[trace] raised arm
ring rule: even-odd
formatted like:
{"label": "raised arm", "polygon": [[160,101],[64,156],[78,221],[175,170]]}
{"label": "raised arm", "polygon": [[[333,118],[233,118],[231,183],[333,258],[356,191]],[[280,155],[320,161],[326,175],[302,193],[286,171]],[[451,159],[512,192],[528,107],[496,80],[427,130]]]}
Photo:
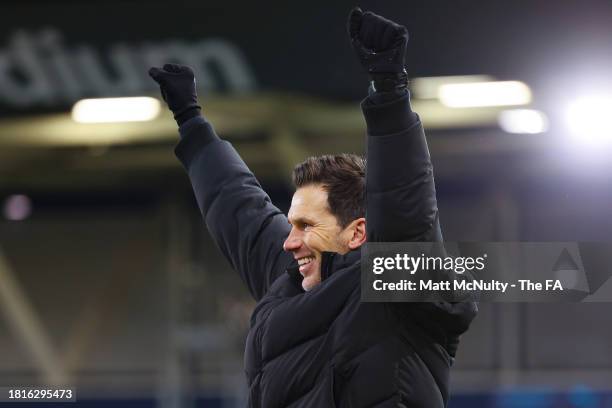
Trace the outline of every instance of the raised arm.
{"label": "raised arm", "polygon": [[410,110],[409,94],[390,102],[375,105],[369,97],[362,105],[368,128],[368,162],[366,183],[368,240],[383,242],[417,241],[432,242],[442,240],[439,223],[433,172],[423,128],[418,118],[413,122],[408,118],[413,114]]}
{"label": "raised arm", "polygon": [[361,63],[366,69],[371,79],[370,94],[361,105],[366,120],[368,137],[367,146],[367,171],[366,184],[368,241],[388,242],[411,241],[441,241],[432,165],[422,125],[418,117],[411,109],[404,63],[408,34],[404,27],[371,12],[363,12],[358,8],[353,10],[349,18],[349,32],[354,48]]}
{"label": "raised arm", "polygon": [[175,151],[188,173],[201,213],[214,240],[234,269],[238,271],[256,301],[263,296],[276,277],[282,273],[291,259],[291,255],[283,251],[282,244],[289,232],[290,226],[284,214],[272,204],[267,194],[263,191],[255,177],[232,146],[218,137],[213,128],[201,115],[197,100],[194,74],[190,68],[167,63],[163,68],[152,68],[149,73],[160,86],[162,94],[179,125],[181,139]]}
{"label": "raised arm", "polygon": [[[414,241],[429,242],[442,241],[432,166],[423,128],[418,117],[411,109],[404,63],[408,34],[404,27],[375,14],[354,9],[349,17],[349,34],[361,63],[367,70],[371,78],[370,95],[361,104],[367,125],[368,139],[367,143],[366,206],[367,241],[390,242]],[[442,301],[427,303],[390,303],[400,321],[409,326],[416,325],[442,344],[450,356],[454,356],[458,342],[458,336],[466,330],[477,311],[476,304],[472,302],[453,303]],[[421,350],[421,357],[428,361],[427,353]]]}

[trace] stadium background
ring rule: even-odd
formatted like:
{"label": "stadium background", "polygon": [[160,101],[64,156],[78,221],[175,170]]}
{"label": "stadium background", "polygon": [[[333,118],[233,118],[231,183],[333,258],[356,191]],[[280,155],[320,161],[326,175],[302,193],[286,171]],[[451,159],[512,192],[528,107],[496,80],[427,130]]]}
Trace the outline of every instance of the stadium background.
{"label": "stadium background", "polygon": [[[4,1],[0,7],[0,195],[3,210],[0,237],[0,386],[67,384],[77,387],[79,406],[174,407],[232,407],[244,405],[243,347],[252,301],[205,231],[186,177],[172,151],[177,139],[176,126],[166,109],[148,122],[82,124],[70,117],[73,105],[82,98],[158,96],[158,89],[146,74],[148,66],[173,61],[197,66],[202,110],[223,137],[233,142],[280,209],[287,210],[292,192],[289,177],[292,166],[309,155],[345,151],[363,153],[364,125],[358,105],[368,86],[346,38],[344,23],[351,1],[270,2],[142,1],[84,1]],[[414,107],[425,123],[435,168],[440,211],[445,239],[461,241],[609,241],[612,237],[612,128],[609,121],[612,93],[612,4],[608,1],[487,1],[360,2],[360,6],[407,24],[411,35],[406,63],[412,82]],[[486,304],[465,338],[454,366],[451,407],[612,407],[612,329],[609,303],[573,304]],[[530,87],[530,100],[517,106],[449,107],[434,92],[442,83],[484,81],[520,81]],[[530,109],[513,127],[499,118],[515,108]],[[570,109],[576,102],[597,101],[577,116]]]}

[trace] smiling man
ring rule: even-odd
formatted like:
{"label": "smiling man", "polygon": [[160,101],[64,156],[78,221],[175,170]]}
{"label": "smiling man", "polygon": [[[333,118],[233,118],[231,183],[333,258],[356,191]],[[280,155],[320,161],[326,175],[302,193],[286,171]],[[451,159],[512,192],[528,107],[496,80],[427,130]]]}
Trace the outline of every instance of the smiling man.
{"label": "smiling man", "polygon": [[275,207],[236,151],[226,142],[221,140],[201,114],[196,95],[194,74],[190,68],[171,64],[149,70],[178,122],[181,139],[175,151],[189,174],[198,204],[212,237],[258,302],[253,312],[245,352],[245,367],[249,388],[249,406],[267,408],[294,407],[445,407],[449,397],[449,374],[461,334],[467,329],[477,310],[473,303],[360,303],[360,248],[366,241],[441,241],[441,236],[432,167],[422,126],[417,115],[411,110],[404,60],[408,36],[406,28],[375,14],[354,9],[349,18],[349,36],[359,59],[371,78],[369,96],[361,103],[367,127],[367,166],[361,157],[349,154],[312,157],[297,165],[292,176],[296,187],[288,217]]}
{"label": "smiling man", "polygon": [[285,251],[292,252],[299,265],[298,270],[303,277],[302,286],[306,292],[321,282],[321,261],[323,252],[343,254],[360,247],[366,240],[364,191],[365,187],[365,162],[360,156],[346,154],[333,156],[329,155],[309,158],[294,169],[293,181],[296,188],[288,215],[288,220],[292,227],[283,247]]}

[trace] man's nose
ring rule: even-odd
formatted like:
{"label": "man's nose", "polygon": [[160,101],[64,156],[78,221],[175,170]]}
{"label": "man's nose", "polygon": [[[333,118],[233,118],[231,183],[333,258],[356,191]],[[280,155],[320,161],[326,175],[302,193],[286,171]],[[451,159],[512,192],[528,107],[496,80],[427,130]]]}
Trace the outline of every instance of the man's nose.
{"label": "man's nose", "polygon": [[283,249],[288,252],[298,250],[301,246],[303,241],[301,235],[297,232],[295,228],[292,228],[288,236],[283,245]]}

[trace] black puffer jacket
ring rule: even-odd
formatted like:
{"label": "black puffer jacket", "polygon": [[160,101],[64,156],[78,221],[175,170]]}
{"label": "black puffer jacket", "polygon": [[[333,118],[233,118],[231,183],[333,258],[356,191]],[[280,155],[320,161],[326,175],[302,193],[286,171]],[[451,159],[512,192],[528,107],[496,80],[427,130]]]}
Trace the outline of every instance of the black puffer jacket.
{"label": "black puffer jacket", "polygon": [[[325,253],[322,260],[322,283],[307,293],[302,290],[300,275],[290,253],[283,252],[282,245],[291,228],[285,215],[272,204],[253,175],[230,144],[218,138],[210,125],[201,118],[195,118],[181,128],[182,139],[175,151],[188,172],[199,206],[211,233],[222,252],[240,274],[258,303],[252,315],[251,326],[246,343],[245,366],[250,391],[249,406],[266,408],[295,407],[445,407],[449,394],[449,371],[455,355],[460,334],[466,330],[476,311],[474,303],[360,303],[360,254],[357,250],[344,255]],[[367,98],[362,105],[368,128],[367,215],[368,241],[441,241],[432,169],[423,129],[417,117],[410,111],[409,96],[390,102],[377,105]]]}

